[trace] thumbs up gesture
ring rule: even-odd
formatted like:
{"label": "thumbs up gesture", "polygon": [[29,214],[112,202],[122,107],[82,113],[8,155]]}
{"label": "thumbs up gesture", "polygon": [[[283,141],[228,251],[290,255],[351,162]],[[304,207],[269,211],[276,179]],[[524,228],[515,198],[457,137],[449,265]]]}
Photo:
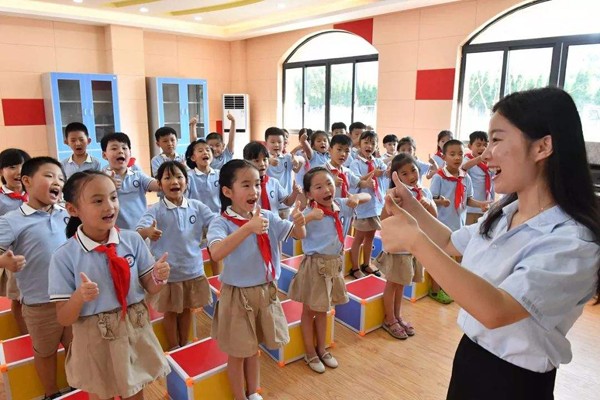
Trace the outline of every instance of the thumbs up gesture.
{"label": "thumbs up gesture", "polygon": [[254,212],[254,215],[246,225],[251,232],[258,235],[268,232],[269,224],[269,220],[261,215],[261,210],[260,206],[257,206]]}
{"label": "thumbs up gesture", "polygon": [[153,219],[153,222],[151,226],[146,229],[148,229],[147,233],[147,237],[152,241],[156,241],[161,238],[162,235],[162,231],[157,228],[157,221]]}
{"label": "thumbs up gesture", "polygon": [[152,276],[157,284],[163,284],[167,281],[170,274],[170,266],[167,261],[168,255],[166,251],[156,262],[153,269]]}
{"label": "thumbs up gesture", "polygon": [[121,189],[122,183],[121,177],[116,174],[114,170],[110,169],[106,171],[108,175],[112,178],[115,184],[117,190]]}
{"label": "thumbs up gesture", "polygon": [[15,255],[12,250],[7,250],[0,258],[0,266],[12,272],[19,272],[25,267],[26,263],[25,257],[20,255]]}
{"label": "thumbs up gesture", "polygon": [[296,201],[294,209],[291,214],[292,220],[295,226],[300,227],[304,226],[306,222],[305,217],[300,210],[301,203],[298,199],[298,201]]}
{"label": "thumbs up gesture", "polygon": [[98,297],[99,293],[99,289],[97,283],[91,281],[87,275],[83,272],[80,273],[81,284],[78,289],[78,292],[81,296],[84,302],[89,302],[94,300]]}

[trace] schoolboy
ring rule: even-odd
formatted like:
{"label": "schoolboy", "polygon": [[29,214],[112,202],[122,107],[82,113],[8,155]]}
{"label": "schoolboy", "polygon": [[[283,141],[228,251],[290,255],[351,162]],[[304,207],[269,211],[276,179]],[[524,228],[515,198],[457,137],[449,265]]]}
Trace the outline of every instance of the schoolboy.
{"label": "schoolboy", "polygon": [[171,127],[165,126],[156,130],[155,134],[156,144],[161,150],[162,153],[152,158],[151,163],[151,170],[152,176],[155,176],[160,166],[166,161],[177,161],[185,165],[185,159],[183,155],[177,154],[176,150],[178,141],[177,132]]}
{"label": "schoolboy", "polygon": [[331,128],[332,136],[341,135],[346,135],[347,133],[346,131],[347,127],[345,123],[341,122],[336,122],[331,125]]}
{"label": "schoolboy", "polygon": [[217,132],[213,132],[206,136],[206,140],[213,153],[213,159],[210,165],[214,170],[220,170],[224,164],[233,159],[236,130],[235,118],[232,114],[228,113],[226,118],[231,121],[227,145],[228,146],[224,147],[223,136]]}
{"label": "schoolboy", "polygon": [[[489,169],[486,162],[482,160],[482,155],[487,148],[489,141],[487,133],[482,131],[476,131],[470,134],[468,147],[471,152],[466,154],[461,168],[469,175],[472,181],[473,189],[473,196],[475,200],[486,202],[494,200],[495,196],[494,185],[492,177],[492,173]],[[467,206],[466,225],[470,225],[476,222],[483,215],[480,209],[476,207]]]}
{"label": "schoolboy", "polygon": [[116,132],[104,136],[101,141],[102,155],[108,162],[110,167],[105,171],[115,179],[120,206],[120,210],[117,220],[117,226],[122,229],[129,229],[134,230],[138,222],[147,209],[146,192],[153,191],[159,191],[159,184],[156,179],[149,177],[140,170],[133,171],[128,165],[131,155],[131,143],[129,137],[124,133],[120,132]]}
{"label": "schoolboy", "polygon": [[65,172],[67,179],[76,172],[88,170],[101,170],[101,164],[99,160],[87,153],[87,147],[91,142],[87,128],[83,123],[77,122],[71,122],[66,126],[64,143],[70,147],[73,152],[71,156],[61,161],[62,166]]}

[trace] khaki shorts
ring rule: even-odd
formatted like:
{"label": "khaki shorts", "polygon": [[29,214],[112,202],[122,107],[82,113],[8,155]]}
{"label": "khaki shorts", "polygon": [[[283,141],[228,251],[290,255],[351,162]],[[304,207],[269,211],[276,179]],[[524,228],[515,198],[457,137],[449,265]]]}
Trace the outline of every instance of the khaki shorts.
{"label": "khaki shorts", "polygon": [[408,285],[414,282],[422,282],[424,277],[424,273],[422,265],[410,254],[393,254],[382,252],[376,257],[374,263],[382,272],[384,274],[387,281],[402,285]]}
{"label": "khaki shorts", "polygon": [[212,303],[212,296],[208,282],[205,276],[201,276],[189,280],[178,282],[168,282],[161,290],[158,295],[157,310],[162,313],[169,312],[181,313],[186,309],[199,308]]}
{"label": "khaki shorts", "polygon": [[467,213],[466,218],[466,225],[471,225],[476,223],[483,215],[484,214],[476,213]]}
{"label": "khaki shorts", "polygon": [[65,348],[69,346],[72,338],[71,327],[64,327],[57,322],[56,303],[45,303],[36,305],[22,305],[22,312],[29,334],[30,334],[35,354],[43,358],[49,357],[53,355],[57,352],[59,344],[62,343]]}
{"label": "khaki shorts", "polygon": [[270,349],[276,349],[290,342],[286,318],[277,295],[277,286],[272,282],[261,285],[244,288],[232,286],[224,283],[222,285],[213,320],[211,336],[217,340],[220,349],[232,357],[247,358],[257,354],[260,342]]}
{"label": "khaki shorts", "polygon": [[380,217],[377,216],[373,217],[357,219],[354,219],[353,226],[356,230],[365,232],[381,230],[381,222]]}

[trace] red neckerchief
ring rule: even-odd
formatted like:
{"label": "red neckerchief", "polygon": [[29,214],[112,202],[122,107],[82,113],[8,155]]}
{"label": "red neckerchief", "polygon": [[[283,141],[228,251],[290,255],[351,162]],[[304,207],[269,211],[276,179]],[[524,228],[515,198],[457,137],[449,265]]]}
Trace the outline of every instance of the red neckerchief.
{"label": "red neckerchief", "polygon": [[456,177],[454,176],[447,176],[443,170],[444,169],[439,169],[437,173],[440,176],[444,179],[448,181],[455,182],[456,184],[455,197],[454,202],[454,206],[457,210],[461,207],[464,197],[465,187],[463,183],[463,176]]}
{"label": "red neckerchief", "polygon": [[[376,197],[380,200],[381,200],[381,195],[379,192],[379,186],[377,178],[374,175],[372,178],[374,181],[374,189]],[[366,171],[369,173],[373,171],[374,171],[374,163],[373,159],[366,161],[367,166],[368,170]]]}
{"label": "red neckerchief", "polygon": [[106,254],[108,260],[108,264],[113,283],[118,300],[122,308],[122,317],[124,320],[128,306],[127,301],[127,297],[130,286],[131,273],[128,261],[123,257],[118,256],[116,250],[116,246],[113,242],[108,244],[97,246],[94,251]]}
{"label": "red neckerchief", "polygon": [[131,157],[129,161],[127,166],[128,168],[132,167],[135,163],[136,162],[136,158]]}
{"label": "red neckerchief", "polygon": [[12,199],[16,200],[20,200],[25,203],[27,203],[29,199],[28,195],[26,192],[20,193],[14,192],[8,193],[4,191],[4,188],[0,187],[0,193],[1,193],[7,196]]}
{"label": "red neckerchief", "polygon": [[339,217],[339,211],[335,211],[329,208],[325,207],[321,205],[315,201],[312,201],[312,207],[315,208],[315,207],[323,211],[325,216],[330,217],[334,219],[336,231],[339,239],[340,243],[344,244],[344,240],[343,227],[341,221]]}
{"label": "red neckerchief", "polygon": [[267,190],[266,185],[269,179],[269,175],[265,175],[265,176],[261,178],[260,187],[261,185],[261,207],[262,209],[271,210],[270,203]]}
{"label": "red neckerchief", "polygon": [[[269,281],[269,271],[271,274],[271,281],[274,281],[276,276],[275,269],[272,262],[272,256],[269,235],[266,233],[257,235],[257,241],[260,252],[265,264],[266,276],[265,278],[268,283]],[[241,227],[245,225],[249,220],[238,219],[229,215],[225,212],[222,212],[222,216],[236,225],[236,226]]]}
{"label": "red neckerchief", "polygon": [[338,177],[342,180],[341,189],[341,197],[344,198],[348,197],[349,183],[347,175],[341,168],[339,169],[331,167],[329,169],[331,173]]}
{"label": "red neckerchief", "polygon": [[[491,177],[487,163],[483,162],[478,163],[477,166],[484,172],[485,176],[485,182],[486,198],[488,201],[491,197]],[[473,159],[475,158],[472,153],[466,154],[467,159]]]}
{"label": "red neckerchief", "polygon": [[443,157],[443,154],[441,150],[439,148],[435,154],[437,156],[441,158]]}
{"label": "red neckerchief", "polygon": [[409,189],[415,193],[416,193],[416,200],[420,201],[422,199],[423,195],[423,193],[422,188],[418,187],[419,186],[414,186]]}

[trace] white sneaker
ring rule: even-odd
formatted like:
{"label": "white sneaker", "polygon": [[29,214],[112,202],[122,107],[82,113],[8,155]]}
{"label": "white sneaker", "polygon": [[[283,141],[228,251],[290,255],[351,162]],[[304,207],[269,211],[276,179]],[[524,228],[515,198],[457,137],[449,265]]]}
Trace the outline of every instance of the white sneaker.
{"label": "white sneaker", "polygon": [[260,394],[256,393],[254,393],[248,396],[248,400],[263,400],[263,398]]}
{"label": "white sneaker", "polygon": [[325,372],[325,367],[321,361],[318,356],[315,356],[310,359],[308,359],[305,355],[304,360],[311,369],[316,372],[321,374]]}
{"label": "white sneaker", "polygon": [[323,364],[330,368],[337,368],[338,364],[337,360],[333,357],[331,353],[327,352],[326,352],[321,356],[319,357]]}

